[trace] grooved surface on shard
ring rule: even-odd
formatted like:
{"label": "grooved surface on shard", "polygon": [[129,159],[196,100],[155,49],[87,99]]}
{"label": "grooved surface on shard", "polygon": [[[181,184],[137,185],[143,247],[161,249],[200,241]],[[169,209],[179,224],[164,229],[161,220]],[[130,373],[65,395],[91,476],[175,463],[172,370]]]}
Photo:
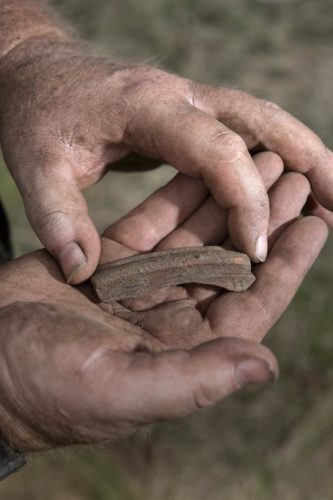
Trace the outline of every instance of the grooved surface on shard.
{"label": "grooved surface on shard", "polygon": [[239,252],[227,251],[220,247],[214,246],[198,247],[181,248],[145,254],[140,254],[116,261],[99,267],[91,278],[91,282],[100,300],[106,302],[128,298],[134,298],[143,296],[155,290],[168,286],[187,284],[192,283],[214,285],[232,291],[244,291],[256,280],[251,271],[251,263],[248,256]]}

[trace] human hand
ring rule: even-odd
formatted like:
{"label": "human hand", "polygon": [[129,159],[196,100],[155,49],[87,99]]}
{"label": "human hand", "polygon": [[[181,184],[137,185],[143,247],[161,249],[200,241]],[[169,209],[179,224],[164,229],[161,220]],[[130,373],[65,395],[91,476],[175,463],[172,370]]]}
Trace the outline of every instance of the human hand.
{"label": "human hand", "polygon": [[[122,302],[134,312],[132,321],[138,321],[137,313],[149,307],[156,307],[153,316],[157,326],[156,335],[160,324],[164,334],[168,330],[169,336],[182,337],[183,307],[179,304],[178,318],[173,308],[172,328],[167,329],[163,321],[170,321],[170,294],[185,288],[188,302],[185,306],[189,328],[203,332],[203,337],[197,335],[187,338],[184,345],[191,346],[204,339],[230,335],[257,342],[261,341],[288,306],[307,272],[315,260],[327,237],[327,226],[317,217],[299,217],[307,202],[310,191],[310,184],[302,174],[293,173],[282,174],[283,166],[278,156],[266,151],[255,156],[254,161],[269,194],[271,215],[269,226],[269,256],[265,263],[255,266],[252,271],[256,276],[256,281],[246,292],[238,293],[225,292],[213,286],[191,285],[164,289],[145,297],[143,302],[140,298]],[[183,197],[181,201],[173,199],[179,183],[186,181],[180,176],[152,196],[126,216],[115,223],[103,235],[119,242],[131,249],[131,253],[111,251],[102,256],[102,263],[132,254],[133,250],[158,251],[171,248],[207,245],[222,245],[230,249],[231,243],[228,237],[227,213],[219,207],[211,195],[202,202],[198,195],[193,194],[192,178],[181,186]],[[130,319],[132,314],[124,312],[124,316]],[[191,199],[192,205],[188,206],[187,199]],[[107,239],[103,244],[106,252]],[[160,220],[166,221],[162,227]],[[142,326],[148,323],[138,322]]]}
{"label": "human hand", "polygon": [[[307,182],[299,174],[289,174],[282,177],[272,192],[272,212],[271,229],[276,236],[274,246],[266,263],[257,267],[257,283],[245,294],[224,293],[201,287],[171,287],[142,299],[121,304],[104,305],[97,302],[90,286],[85,284],[75,288],[65,283],[61,271],[52,257],[45,251],[35,252],[0,267],[0,296],[2,333],[0,339],[0,414],[1,430],[15,448],[25,451],[77,443],[90,443],[111,441],[149,423],[179,417],[216,402],[246,383],[265,382],[277,375],[276,361],[266,348],[244,339],[230,338],[230,335],[258,340],[272,325],[288,304],[325,240],[326,228],[320,220],[310,217],[284,228],[299,212],[309,190]],[[191,244],[209,243],[213,235],[220,240],[220,228],[225,228],[226,215],[209,199],[195,211],[185,203],[175,204],[174,195],[180,187],[190,194],[196,181],[179,175],[173,181],[153,195],[129,215],[127,228],[126,217],[108,229],[102,241],[102,262],[136,253],[136,247],[144,241],[151,241],[155,221],[155,239],[162,246],[184,242]],[[272,184],[281,173],[281,165],[273,155],[264,154],[255,158],[259,171],[269,165],[264,177],[266,185]],[[164,219],[159,218],[156,208],[162,209],[161,198],[165,203]],[[207,295],[202,299],[199,294],[208,290],[210,303],[207,307]],[[211,215],[219,218],[217,226],[211,222]],[[287,200],[291,205],[288,215],[284,207]],[[132,243],[126,247],[121,241],[130,238]],[[133,233],[134,222],[137,232]]]}
{"label": "human hand", "polygon": [[201,85],[157,69],[144,66],[118,65],[106,58],[91,56],[82,47],[71,40],[58,40],[53,34],[53,40],[45,36],[29,40],[10,51],[0,64],[2,83],[0,91],[0,140],[6,162],[22,194],[30,222],[46,248],[58,259],[69,282],[76,284],[90,277],[100,257],[100,241],[80,191],[98,181],[111,166],[138,163],[144,157],[171,164],[181,172],[204,181],[199,189],[203,200],[211,190],[221,208],[228,210],[228,228],[234,246],[248,254],[253,261],[265,260],[269,213],[268,198],[259,174],[248,151],[258,145],[277,152],[284,160],[288,168],[306,174],[319,201],[328,208],[333,209],[333,155],[323,145],[317,136],[294,118],[274,105],[236,90]]}

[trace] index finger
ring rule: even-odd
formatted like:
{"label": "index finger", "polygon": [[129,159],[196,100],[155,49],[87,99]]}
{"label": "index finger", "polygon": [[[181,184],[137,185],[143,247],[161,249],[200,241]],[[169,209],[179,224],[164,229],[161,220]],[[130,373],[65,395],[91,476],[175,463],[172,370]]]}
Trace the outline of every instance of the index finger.
{"label": "index finger", "polygon": [[274,103],[260,99],[243,92],[231,89],[209,88],[205,86],[195,85],[199,107],[206,109],[230,128],[241,135],[247,141],[249,148],[261,143],[267,149],[276,153],[282,158],[287,168],[306,175],[310,182],[315,195],[326,208],[333,210],[333,153],[326,147],[318,136],[300,121]]}
{"label": "index finger", "polygon": [[261,178],[242,138],[216,119],[185,101],[165,102],[161,97],[154,105],[140,107],[136,112],[127,131],[126,141],[139,152],[157,158],[162,158],[182,172],[190,176],[202,178],[221,207],[228,210],[231,236],[234,245],[248,254],[253,261],[264,261],[267,253],[267,234],[269,214],[269,206],[267,194]]}

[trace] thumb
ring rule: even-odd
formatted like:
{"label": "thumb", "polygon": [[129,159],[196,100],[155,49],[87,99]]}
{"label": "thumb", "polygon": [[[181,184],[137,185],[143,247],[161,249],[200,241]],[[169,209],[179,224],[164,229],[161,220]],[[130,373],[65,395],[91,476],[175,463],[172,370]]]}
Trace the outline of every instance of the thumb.
{"label": "thumb", "polygon": [[112,410],[130,418],[138,424],[143,425],[158,421],[167,420],[184,416],[202,408],[214,404],[245,385],[272,381],[278,376],[278,368],[276,360],[270,351],[264,346],[240,339],[232,338],[223,338],[207,342],[191,350],[172,350],[159,353],[133,352],[128,368],[117,380],[117,393],[119,397],[113,394],[112,405]]}
{"label": "thumb", "polygon": [[96,269],[100,255],[100,239],[96,229],[88,214],[87,205],[85,200],[68,169],[60,169],[56,171],[43,169],[43,173],[36,169],[31,179],[31,169],[28,184],[24,178],[18,183],[22,194],[28,218],[36,234],[49,252],[58,260],[68,283],[77,284],[89,278]]}

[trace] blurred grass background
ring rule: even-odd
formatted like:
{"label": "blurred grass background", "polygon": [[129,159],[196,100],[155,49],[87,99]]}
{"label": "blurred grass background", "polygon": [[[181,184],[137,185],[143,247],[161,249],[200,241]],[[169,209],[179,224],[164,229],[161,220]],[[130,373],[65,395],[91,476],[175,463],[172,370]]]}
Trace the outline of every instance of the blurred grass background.
{"label": "blurred grass background", "polygon": [[[333,310],[331,306],[333,275],[332,257],[333,243],[331,239],[287,312],[265,340],[280,360],[282,378],[272,387],[247,390],[228,399],[225,403],[180,422],[161,426],[142,432],[107,450],[93,448],[64,450],[30,457],[28,466],[21,473],[0,485],[0,500],[202,500],[331,500],[333,496]],[[333,115],[332,103],[333,65],[333,4],[331,0],[204,0],[57,0],[56,4],[86,37],[96,42],[116,57],[157,63],[171,70],[200,81],[237,87],[276,102],[306,122],[333,148]],[[101,229],[138,202],[173,175],[172,169],[166,168],[138,175],[114,173],[86,194],[94,220]],[[39,245],[26,220],[18,193],[5,168],[0,168],[0,192],[10,214],[17,254],[32,250]]]}

